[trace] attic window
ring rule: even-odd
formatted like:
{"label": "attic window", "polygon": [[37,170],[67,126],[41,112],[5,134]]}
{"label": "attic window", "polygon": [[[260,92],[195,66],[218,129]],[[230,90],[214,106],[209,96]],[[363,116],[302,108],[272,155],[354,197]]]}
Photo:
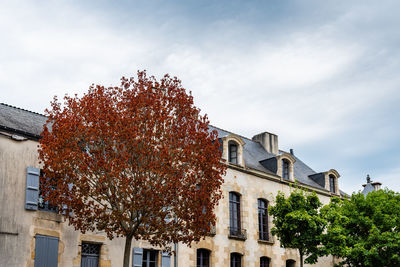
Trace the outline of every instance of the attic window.
{"label": "attic window", "polygon": [[289,170],[290,162],[286,159],[282,159],[282,175],[283,179],[289,180]]}
{"label": "attic window", "polygon": [[238,164],[238,147],[237,143],[233,142],[234,141],[229,141],[229,163]]}
{"label": "attic window", "polygon": [[329,175],[329,186],[330,192],[335,193],[336,193],[335,186],[336,188],[335,183],[335,176],[333,175]]}

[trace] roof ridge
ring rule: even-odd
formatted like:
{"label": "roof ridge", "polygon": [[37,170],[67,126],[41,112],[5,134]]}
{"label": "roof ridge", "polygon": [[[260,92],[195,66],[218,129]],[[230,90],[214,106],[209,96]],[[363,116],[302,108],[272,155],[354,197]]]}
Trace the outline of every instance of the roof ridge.
{"label": "roof ridge", "polygon": [[21,110],[23,111],[32,113],[38,115],[42,116],[47,118],[48,117],[43,114],[36,112],[21,108],[14,106],[4,103],[1,103],[0,101],[0,105],[2,105],[16,109]]}
{"label": "roof ridge", "polygon": [[245,137],[241,135],[235,133],[231,131],[226,130],[216,126],[209,124],[211,126],[218,129],[229,133],[232,134],[236,135],[242,138],[246,139],[250,141],[255,142],[255,141],[247,137]]}

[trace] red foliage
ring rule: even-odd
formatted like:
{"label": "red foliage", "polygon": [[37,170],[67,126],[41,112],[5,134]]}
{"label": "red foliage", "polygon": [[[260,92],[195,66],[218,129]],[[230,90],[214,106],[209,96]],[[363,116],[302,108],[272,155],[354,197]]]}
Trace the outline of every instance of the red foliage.
{"label": "red foliage", "polygon": [[64,211],[69,223],[83,232],[94,229],[105,231],[110,239],[117,236],[126,236],[150,241],[154,245],[165,246],[172,242],[182,242],[187,244],[202,239],[216,219],[213,210],[221,196],[221,186],[226,167],[221,161],[216,132],[209,130],[207,116],[201,116],[198,109],[193,105],[193,97],[187,94],[178,79],[165,75],[159,82],[153,77],[147,77],[146,72],[138,72],[137,78],[123,79],[120,87],[91,86],[83,98],[66,96],[63,106],[55,96],[50,110],[46,110],[49,128],[45,125],[40,142],[39,153],[45,176],[53,179],[40,178],[43,188],[48,192],[47,199],[52,203],[58,205],[60,212]]}

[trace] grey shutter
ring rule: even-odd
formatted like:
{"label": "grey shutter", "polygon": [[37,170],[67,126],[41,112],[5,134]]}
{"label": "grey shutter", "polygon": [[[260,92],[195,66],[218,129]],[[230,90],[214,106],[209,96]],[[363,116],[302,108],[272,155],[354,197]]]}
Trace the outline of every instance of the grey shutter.
{"label": "grey shutter", "polygon": [[35,258],[34,267],[57,267],[58,263],[58,238],[49,236],[36,235],[35,238]]}
{"label": "grey shutter", "polygon": [[143,253],[143,249],[141,248],[133,248],[133,253],[132,266],[135,267],[142,267]]}
{"label": "grey shutter", "polygon": [[161,267],[170,267],[171,265],[171,258],[168,252],[164,252],[164,250],[161,254]]}
{"label": "grey shutter", "polygon": [[82,257],[81,263],[81,267],[98,267],[98,260],[99,262],[98,256],[85,256],[87,257]]}
{"label": "grey shutter", "polygon": [[27,167],[26,174],[26,189],[25,208],[28,210],[37,210],[38,208],[39,187],[39,178],[40,170],[37,168],[31,167]]}

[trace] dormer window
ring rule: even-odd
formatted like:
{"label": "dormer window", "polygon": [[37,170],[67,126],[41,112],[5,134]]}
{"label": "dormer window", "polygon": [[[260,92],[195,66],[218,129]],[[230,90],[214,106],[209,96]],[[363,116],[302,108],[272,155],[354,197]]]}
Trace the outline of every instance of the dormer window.
{"label": "dormer window", "polygon": [[336,193],[335,186],[336,188],[335,183],[335,176],[331,174],[330,176],[329,174],[329,188],[330,192],[335,193]]}
{"label": "dormer window", "polygon": [[289,171],[290,162],[286,159],[282,159],[282,178],[288,180],[289,180],[290,175],[289,177],[290,169]]}
{"label": "dormer window", "polygon": [[243,151],[245,143],[240,136],[234,135],[235,134],[231,134],[229,135],[221,138],[222,146],[222,158],[227,161],[226,162],[237,166],[244,167],[245,167],[243,155]]}
{"label": "dormer window", "polygon": [[234,141],[229,141],[229,163],[238,164],[238,147],[237,143],[233,142]]}

